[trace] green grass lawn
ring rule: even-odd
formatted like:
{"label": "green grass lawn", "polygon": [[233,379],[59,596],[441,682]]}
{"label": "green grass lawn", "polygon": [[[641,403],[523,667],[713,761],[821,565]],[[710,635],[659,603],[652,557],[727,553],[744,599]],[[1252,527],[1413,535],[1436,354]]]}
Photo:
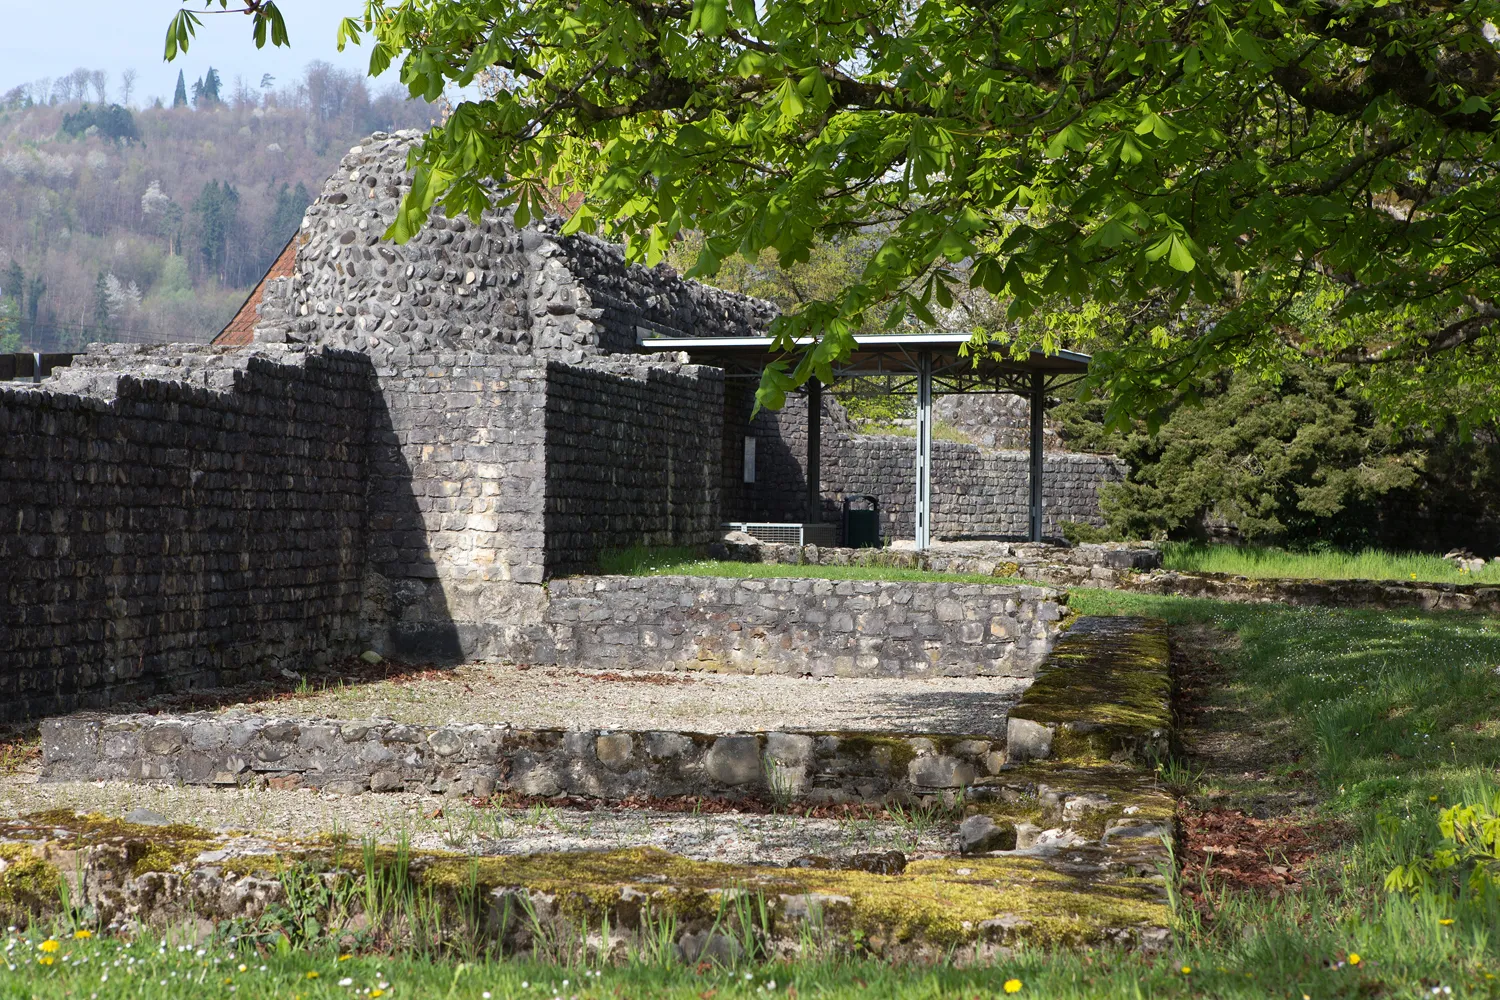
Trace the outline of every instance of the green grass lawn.
{"label": "green grass lawn", "polygon": [[608,574],[639,575],[680,575],[743,578],[809,578],[839,580],[986,583],[1009,583],[1024,582],[1012,577],[997,577],[989,575],[943,573],[883,566],[843,566],[760,563],[706,559],[696,550],[688,548],[635,549],[606,554],[601,559],[601,572]]}
{"label": "green grass lawn", "polygon": [[1461,571],[1437,555],[1367,549],[1357,552],[1295,552],[1274,548],[1167,542],[1162,545],[1164,569],[1188,572],[1212,572],[1260,578],[1280,577],[1326,579],[1414,580],[1428,582],[1467,583],[1500,583],[1500,560],[1493,560],[1477,572]]}
{"label": "green grass lawn", "polygon": [[[1245,889],[1210,873],[1175,885],[1177,937],[1166,954],[1024,951],[989,968],[892,967],[847,953],[818,962],[750,961],[731,969],[638,963],[543,965],[471,956],[458,944],[439,956],[360,954],[343,961],[328,945],[261,950],[221,942],[184,950],[158,937],[73,939],[70,927],[35,928],[1,943],[0,997],[64,998],[275,997],[291,1000],[376,1000],[380,997],[492,1000],[503,997],[666,997],[707,1000],[770,995],[973,999],[1003,996],[1007,980],[1021,997],[1500,997],[1500,904],[1463,886],[1489,862],[1477,854],[1455,872],[1435,872],[1431,888],[1416,895],[1387,892],[1384,881],[1394,867],[1432,854],[1442,838],[1437,819],[1445,807],[1500,802],[1500,620],[1472,614],[1369,611],[1234,604],[1082,589],[1073,593],[1072,608],[1087,614],[1156,614],[1172,623],[1179,662],[1185,759],[1163,762],[1162,781],[1181,786],[1187,819],[1221,809],[1310,832],[1318,844],[1290,892]],[[37,950],[50,933],[60,943],[53,953]]]}

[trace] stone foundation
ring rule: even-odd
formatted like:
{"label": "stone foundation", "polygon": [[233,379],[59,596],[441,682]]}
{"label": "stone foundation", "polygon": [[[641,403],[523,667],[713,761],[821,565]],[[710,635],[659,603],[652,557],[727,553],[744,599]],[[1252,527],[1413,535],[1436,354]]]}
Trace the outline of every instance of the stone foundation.
{"label": "stone foundation", "polygon": [[1004,763],[1003,742],[995,737],[899,736],[883,733],[737,733],[712,736],[697,733],[533,730],[487,725],[415,726],[380,720],[275,719],[248,715],[196,713],[178,716],[72,716],[43,723],[43,781],[167,781],[193,785],[307,787],[334,793],[417,791],[443,795],[487,797],[498,792],[538,798],[563,796],[613,801],[684,796],[820,803],[907,801],[955,791],[999,772]]}
{"label": "stone foundation", "polygon": [[1161,571],[1122,575],[1117,584],[1119,589],[1148,593],[1248,603],[1277,603],[1286,605],[1388,609],[1403,608],[1500,612],[1500,588],[1492,584],[1457,584],[1394,580],[1327,580],[1284,578],[1252,578],[1226,574]]}
{"label": "stone foundation", "polygon": [[547,642],[533,650],[538,662],[596,667],[682,669],[831,676],[1032,676],[1059,630],[1068,595],[1062,591],[1033,586],[910,582],[842,581],[806,578],[640,577],[607,576],[561,579],[548,583]]}

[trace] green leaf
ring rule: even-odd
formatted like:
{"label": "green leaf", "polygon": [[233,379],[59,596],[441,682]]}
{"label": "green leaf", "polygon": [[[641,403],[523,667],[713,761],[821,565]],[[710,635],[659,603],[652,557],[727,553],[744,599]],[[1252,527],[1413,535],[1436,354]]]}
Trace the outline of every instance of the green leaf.
{"label": "green leaf", "polygon": [[343,52],[347,42],[351,41],[358,46],[360,42],[360,25],[352,18],[345,17],[341,20],[337,31],[336,44],[337,51]]}
{"label": "green leaf", "polygon": [[201,25],[201,20],[190,11],[184,9],[178,11],[169,24],[165,44],[165,61],[172,61],[180,51],[185,54],[188,50],[189,40],[195,35],[196,27]]}
{"label": "green leaf", "polygon": [[708,37],[720,37],[728,27],[728,17],[727,0],[696,0],[689,25],[690,30],[695,28]]}
{"label": "green leaf", "polygon": [[1169,265],[1179,271],[1186,272],[1192,271],[1196,265],[1193,257],[1186,244],[1174,234],[1171,238],[1171,246],[1168,258]]}

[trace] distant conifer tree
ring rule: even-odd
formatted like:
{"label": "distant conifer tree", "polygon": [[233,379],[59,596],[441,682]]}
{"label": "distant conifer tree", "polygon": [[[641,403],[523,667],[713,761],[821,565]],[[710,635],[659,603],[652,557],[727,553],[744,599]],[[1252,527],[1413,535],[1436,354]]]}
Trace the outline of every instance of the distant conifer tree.
{"label": "distant conifer tree", "polygon": [[180,69],[172,104],[173,108],[188,106],[188,100],[185,79],[182,71]]}

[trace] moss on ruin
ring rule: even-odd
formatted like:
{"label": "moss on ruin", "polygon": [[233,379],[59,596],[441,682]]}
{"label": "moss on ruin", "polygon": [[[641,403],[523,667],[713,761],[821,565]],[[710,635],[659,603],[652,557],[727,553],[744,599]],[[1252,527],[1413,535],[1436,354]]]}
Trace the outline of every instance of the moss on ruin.
{"label": "moss on ruin", "polygon": [[8,920],[25,919],[31,915],[49,912],[59,903],[61,874],[56,866],[42,858],[31,845],[18,843],[0,843],[0,914]]}
{"label": "moss on ruin", "polygon": [[1170,654],[1164,622],[1154,619],[1130,619],[1127,627],[1095,632],[1067,632],[1049,655],[1047,665],[1010,714],[1012,718],[1032,721],[1054,727],[1052,757],[1076,763],[1107,762],[1125,741],[1170,730]]}
{"label": "moss on ruin", "polygon": [[777,897],[811,895],[847,898],[846,915],[830,914],[830,929],[889,944],[917,940],[942,948],[973,942],[994,931],[980,925],[992,920],[1023,921],[1017,933],[1033,944],[1070,944],[1101,940],[1110,929],[1165,926],[1167,915],[1156,885],[1142,878],[1090,879],[1061,872],[1041,859],[1022,857],[953,858],[913,862],[902,875],[888,876],[848,870],[798,869],[692,861],[651,847],[613,851],[441,860],[428,866],[422,877],[428,883],[454,892],[475,878],[481,888],[516,887],[555,896],[560,910],[574,918],[598,921],[620,904],[625,889],[651,896],[652,905],[684,919],[714,919],[722,913],[724,890],[758,893],[774,903]]}
{"label": "moss on ruin", "polygon": [[135,875],[153,871],[168,871],[191,860],[221,839],[210,831],[188,824],[147,825],[133,823],[95,813],[81,814],[69,809],[53,809],[28,814],[11,823],[44,836],[48,842],[70,849],[109,845],[119,848],[122,865]]}

